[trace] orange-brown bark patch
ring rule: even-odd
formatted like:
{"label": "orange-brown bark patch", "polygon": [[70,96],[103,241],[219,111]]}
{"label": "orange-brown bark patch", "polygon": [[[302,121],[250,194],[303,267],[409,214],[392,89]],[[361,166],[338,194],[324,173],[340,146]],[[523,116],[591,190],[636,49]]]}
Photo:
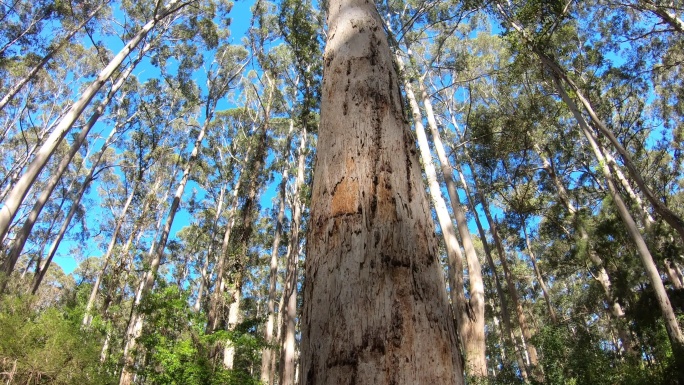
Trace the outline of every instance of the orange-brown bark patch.
{"label": "orange-brown bark patch", "polygon": [[332,216],[335,216],[354,213],[357,211],[358,201],[358,181],[344,177],[338,184],[333,192],[332,201]]}

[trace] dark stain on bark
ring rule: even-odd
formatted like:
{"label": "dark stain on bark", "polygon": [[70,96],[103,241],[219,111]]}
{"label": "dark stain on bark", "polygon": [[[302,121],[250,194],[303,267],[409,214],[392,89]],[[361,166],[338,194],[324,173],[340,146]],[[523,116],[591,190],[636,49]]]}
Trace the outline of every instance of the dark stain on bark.
{"label": "dark stain on bark", "polygon": [[[405,167],[407,187],[408,195],[408,199],[409,203],[412,202],[413,196],[411,174],[411,169],[412,165],[411,154],[409,151],[405,151],[406,156],[405,163],[406,167]],[[408,150],[411,146],[415,146],[414,142],[410,141],[410,135],[408,134],[408,130],[404,129],[404,147]]]}
{"label": "dark stain on bark", "polygon": [[403,331],[403,322],[402,305],[399,300],[395,299],[393,305],[393,311],[391,323],[390,340],[393,345],[398,348],[401,346]]}
{"label": "dark stain on bark", "polygon": [[368,349],[371,352],[377,352],[381,354],[381,355],[385,355],[386,353],[385,341],[382,336],[384,333],[380,330],[366,330],[362,338],[362,344],[361,349],[364,350]]}

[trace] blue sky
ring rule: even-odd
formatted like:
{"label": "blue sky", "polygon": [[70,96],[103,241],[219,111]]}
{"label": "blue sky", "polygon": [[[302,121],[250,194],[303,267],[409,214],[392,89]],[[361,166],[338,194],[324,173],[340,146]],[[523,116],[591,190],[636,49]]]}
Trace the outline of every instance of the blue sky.
{"label": "blue sky", "polygon": [[[79,245],[75,242],[67,238],[61,243],[53,262],[58,265],[68,274],[74,271],[78,265],[80,258],[94,256],[98,257],[102,255],[104,250],[98,247],[96,239],[92,239],[87,242],[87,250],[80,250],[76,255],[72,254],[72,250]],[[241,44],[244,37],[250,25],[251,17],[251,10],[254,0],[237,0],[230,13],[231,21],[230,29],[231,33],[230,39],[233,44]],[[177,213],[171,230],[170,239],[172,239],[179,230],[190,224],[191,214],[181,205],[181,210]],[[153,77],[160,72],[144,60],[134,71],[140,82]],[[112,214],[107,212],[103,213],[99,209],[90,212],[86,219],[88,228],[94,233],[99,227],[99,217]],[[199,200],[203,197],[203,189],[192,180],[187,185],[182,202],[186,202],[195,191]],[[272,200],[275,194],[275,185],[271,185],[262,196],[261,204],[263,208],[270,208]],[[123,42],[113,38],[103,38],[111,51],[115,52],[123,48]],[[94,132],[102,132],[99,136],[106,137],[112,128],[99,122]],[[92,188],[87,198],[97,202],[99,199],[96,188]],[[98,148],[103,144],[104,140],[96,140],[93,146]],[[198,77],[196,80],[201,86],[206,82]],[[188,146],[192,145],[193,138],[189,138]],[[198,75],[203,73],[198,71]],[[228,106],[228,102],[223,104]]]}

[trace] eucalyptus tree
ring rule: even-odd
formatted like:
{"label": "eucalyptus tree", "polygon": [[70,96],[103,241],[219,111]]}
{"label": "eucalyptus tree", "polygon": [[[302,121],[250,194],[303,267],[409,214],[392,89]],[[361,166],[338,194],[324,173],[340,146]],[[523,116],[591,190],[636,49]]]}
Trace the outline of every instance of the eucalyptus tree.
{"label": "eucalyptus tree", "polygon": [[[207,45],[211,48],[217,47],[217,55],[208,76],[208,82],[207,93],[203,98],[201,105],[204,110],[203,116],[204,120],[200,127],[191,153],[184,167],[181,179],[176,190],[158,240],[148,255],[149,263],[149,268],[143,278],[135,296],[134,303],[135,308],[146,298],[152,290],[174,220],[184,192],[190,177],[190,173],[198,156],[205,135],[214,115],[218,101],[225,96],[244,67],[243,62],[247,55],[246,51],[241,47],[226,45],[216,47],[217,43],[210,40]],[[143,314],[134,308],[130,318],[124,351],[124,365],[121,373],[120,384],[130,384],[133,378],[133,367],[135,363],[133,352],[143,327]],[[179,71],[181,80],[183,72]],[[181,87],[184,93],[189,92]],[[193,126],[189,121],[188,126]]]}
{"label": "eucalyptus tree", "polygon": [[[460,207],[454,207],[454,211],[458,210],[461,214],[461,223],[466,227],[467,237],[461,237],[464,243],[464,248],[469,255],[467,259],[470,278],[470,300],[465,299],[463,255],[456,233],[456,229],[449,214],[437,177],[436,169],[432,159],[432,155],[423,123],[423,117],[411,84],[407,74],[404,81],[405,93],[411,107],[414,125],[424,170],[428,181],[430,194],[437,216],[446,247],[449,270],[449,287],[452,299],[452,305],[459,330],[458,335],[463,346],[468,376],[483,378],[487,376],[487,368],[485,354],[484,323],[484,288],[482,283],[479,263],[470,239],[469,231]],[[447,186],[450,194],[456,194],[455,187],[451,179],[452,184]],[[396,57],[400,69],[404,70],[401,57]],[[444,177],[448,180],[448,174]]]}
{"label": "eucalyptus tree", "polygon": [[[103,115],[105,107],[109,104],[112,98],[127,80],[136,64],[140,61],[146,50],[144,48],[141,53],[127,69],[123,72],[112,86],[104,100],[96,109],[91,117],[79,133],[73,142],[67,154],[63,156],[56,170],[53,170],[52,174],[47,184],[36,201],[28,217],[17,236],[14,240],[9,254],[3,266],[4,273],[9,277],[20,254],[43,207],[49,198],[57,184],[74,157],[85,141],[90,131],[101,116]],[[0,291],[3,289],[0,283]]]}
{"label": "eucalyptus tree", "polygon": [[4,205],[0,211],[0,239],[6,235],[19,207],[41,171],[45,166],[57,147],[102,87],[114,74],[119,67],[150,33],[154,29],[161,24],[170,23],[172,16],[191,3],[178,0],[173,0],[165,6],[158,4],[153,10],[151,19],[144,24],[126,44],[123,49],[116,54],[99,73],[95,80],[83,92],[78,99],[70,108],[41,146],[28,166],[7,197]]}
{"label": "eucalyptus tree", "polygon": [[[282,84],[281,88],[283,108],[288,110],[289,117],[283,120],[278,131],[282,131],[281,138],[278,143],[273,145],[275,151],[281,151],[280,159],[274,162],[273,169],[281,168],[280,179],[277,189],[277,206],[270,260],[267,295],[267,320],[264,331],[264,339],[267,344],[262,351],[261,382],[268,384],[273,384],[275,380],[277,349],[273,349],[280,340],[274,336],[274,330],[277,330],[277,335],[281,335],[280,329],[281,321],[276,322],[276,300],[278,292],[279,261],[281,254],[281,240],[288,241],[286,222],[286,208],[290,209],[290,216],[292,225],[299,225],[299,218],[295,218],[297,199],[297,188],[296,181],[294,188],[289,191],[290,173],[294,167],[292,144],[295,137],[295,107],[297,103],[298,79],[297,70],[291,50],[286,44],[281,44],[267,53],[270,71],[279,74]],[[282,319],[283,311],[287,310],[284,303],[288,284],[285,278],[278,313]],[[298,236],[300,232],[291,229],[289,238]],[[288,260],[291,252],[290,245],[288,245],[285,259]],[[287,268],[291,268],[288,261]],[[289,273],[285,272],[286,278]]]}
{"label": "eucalyptus tree", "polygon": [[[70,209],[57,235],[53,241],[47,255],[37,268],[33,282],[32,293],[35,294],[45,274],[45,272],[49,267],[65,234],[71,223],[71,221],[81,207],[81,200],[93,181],[97,178],[99,172],[103,171],[108,165],[101,166],[101,162],[106,161],[106,155],[111,146],[119,133],[116,131],[122,128],[126,129],[128,118],[121,123],[117,122],[92,162],[84,179],[81,183],[79,189],[75,192]],[[131,193],[127,199],[119,219],[116,222],[113,236],[104,258],[107,262],[110,256],[127,210],[132,201],[137,185],[137,183],[132,189]]]}
{"label": "eucalyptus tree", "polygon": [[295,96],[289,109],[289,120],[291,127],[298,131],[292,136],[299,139],[295,159],[292,166],[296,168],[295,178],[290,194],[291,220],[289,238],[285,260],[285,268],[281,302],[279,340],[280,351],[278,376],[281,384],[294,384],[295,380],[297,360],[296,348],[296,325],[298,310],[298,290],[300,254],[302,249],[301,241],[304,237],[303,226],[306,220],[306,213],[310,190],[306,188],[305,183],[308,178],[311,167],[309,159],[311,136],[318,132],[318,117],[314,112],[319,110],[321,87],[321,75],[323,61],[319,54],[322,50],[320,24],[321,13],[310,1],[282,1],[279,10],[279,21],[280,31],[286,40],[288,49],[292,51],[293,69],[295,75],[288,76],[288,83]]}
{"label": "eucalyptus tree", "polygon": [[224,226],[220,250],[214,268],[216,272],[212,292],[208,301],[206,332],[210,333],[216,331],[219,327],[224,315],[223,309],[225,305],[225,292],[227,288],[227,282],[229,267],[229,256],[231,236],[237,220],[237,212],[240,201],[240,194],[244,189],[243,185],[248,177],[246,171],[253,158],[253,131],[248,135],[248,126],[251,119],[249,111],[245,108],[237,108],[220,112],[217,115],[217,125],[222,128],[221,132],[235,133],[232,143],[234,144],[231,158],[243,159],[243,162],[235,162],[235,168],[234,172],[235,178],[230,196],[230,204],[225,214],[227,221]]}
{"label": "eucalyptus tree", "polygon": [[361,1],[330,1],[327,8],[328,38],[325,50],[320,122],[308,234],[302,329],[300,384],[345,382],[349,380],[362,384],[389,382],[406,383],[464,383],[459,352],[437,258],[437,249],[413,139],[403,114],[398,79],[382,21],[373,4]]}
{"label": "eucalyptus tree", "polygon": [[[18,45],[23,48],[33,48],[38,44],[33,44],[29,36],[36,35],[42,30],[38,26],[48,19],[61,14],[60,25],[66,32],[45,47],[45,52],[42,57],[31,51],[32,55],[24,54],[28,72],[16,80],[7,91],[1,90],[4,94],[0,100],[0,111],[30,82],[34,80],[37,74],[52,60],[56,53],[65,48],[80,30],[84,28],[107,5],[107,1],[93,3],[83,2],[79,3],[77,7],[67,7],[63,4],[57,3],[47,5],[33,2],[33,6],[38,9],[28,19],[19,15],[14,16],[24,24],[16,34],[0,48],[0,58],[8,56],[7,49],[18,51],[14,46]],[[16,3],[11,9],[15,11],[24,7]],[[0,71],[6,69],[4,65],[0,64]],[[11,57],[12,61],[20,61],[15,57]],[[30,20],[27,24],[26,19]],[[16,71],[7,71],[11,73]]]}
{"label": "eucalyptus tree", "polygon": [[[579,112],[586,113],[590,122],[621,156],[623,165],[627,169],[632,180],[636,184],[657,213],[676,231],[684,243],[684,219],[659,199],[653,189],[647,182],[635,163],[632,156],[618,139],[612,128],[599,115],[596,108],[577,82],[573,80],[569,71],[550,50],[548,44],[545,48],[536,42],[543,40],[548,41],[555,29],[561,27],[563,22],[568,16],[569,6],[563,7],[558,3],[541,10],[546,19],[542,24],[541,28],[534,24],[537,20],[528,16],[529,11],[523,7],[521,12],[514,7],[507,9],[499,4],[495,6],[505,23],[519,34],[523,46],[527,47],[552,74],[558,81],[556,87],[567,89],[574,93],[579,101],[578,105],[568,108],[577,108]],[[535,35],[531,34],[524,23],[526,20],[534,30]],[[516,17],[516,12],[522,15],[524,21],[520,22]],[[538,27],[542,31],[537,31]]]}
{"label": "eucalyptus tree", "polygon": [[[0,142],[4,154],[2,172],[2,191],[0,197],[4,200],[16,185],[27,164],[32,160],[42,144],[56,125],[65,115],[69,107],[72,90],[78,86],[94,68],[95,52],[78,45],[73,45],[73,54],[81,55],[83,61],[72,61],[63,53],[54,59],[58,65],[48,74],[41,76],[39,81],[27,90],[20,103],[3,113],[4,120],[3,133]],[[19,215],[25,216],[27,208],[37,196],[31,195],[20,210]],[[53,170],[59,162],[50,162],[47,167]],[[43,181],[39,179],[37,184],[42,185]],[[56,151],[62,152],[61,148]],[[61,81],[57,79],[66,79]]]}
{"label": "eucalyptus tree", "polygon": [[[241,307],[244,287],[247,279],[249,255],[252,244],[255,218],[258,212],[258,199],[265,180],[268,176],[266,172],[269,136],[268,134],[271,128],[272,114],[277,113],[279,101],[276,94],[276,80],[267,68],[261,78],[263,90],[255,106],[252,110],[256,112],[254,119],[255,130],[253,139],[254,153],[244,172],[245,176],[243,195],[244,199],[240,207],[239,216],[239,225],[235,234],[235,254],[230,261],[231,300],[226,319],[226,330],[234,330],[241,319]],[[235,354],[235,348],[229,340],[224,347],[223,363],[226,369],[233,369]]]}

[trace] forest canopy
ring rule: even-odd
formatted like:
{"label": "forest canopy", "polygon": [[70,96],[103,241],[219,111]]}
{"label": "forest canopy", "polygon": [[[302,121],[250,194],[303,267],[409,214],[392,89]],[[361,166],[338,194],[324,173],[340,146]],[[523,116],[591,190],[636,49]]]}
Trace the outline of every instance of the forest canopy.
{"label": "forest canopy", "polygon": [[[684,384],[684,3],[664,0],[462,0],[327,0],[256,0],[232,2],[225,0],[15,0],[0,2],[0,377],[6,384],[251,384],[380,383],[440,382],[462,384]],[[433,352],[439,357],[425,368],[420,360]]]}

